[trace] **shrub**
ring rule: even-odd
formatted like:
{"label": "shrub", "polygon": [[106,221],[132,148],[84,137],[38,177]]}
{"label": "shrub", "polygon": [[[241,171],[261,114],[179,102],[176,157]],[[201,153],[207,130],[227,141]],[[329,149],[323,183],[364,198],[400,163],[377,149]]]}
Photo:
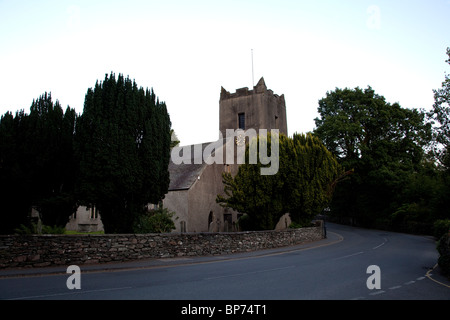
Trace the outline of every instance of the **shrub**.
{"label": "shrub", "polygon": [[42,234],[65,234],[65,228],[60,226],[51,226],[43,225],[42,228]]}
{"label": "shrub", "polygon": [[309,227],[315,226],[314,225],[310,219],[303,219],[303,220],[296,222],[291,222],[291,224],[289,226],[290,229],[297,229]]}
{"label": "shrub", "polygon": [[439,240],[437,245],[437,249],[440,255],[439,259],[438,260],[438,264],[445,275],[450,276],[450,233],[447,232],[447,233],[442,236]]}
{"label": "shrub", "polygon": [[35,234],[37,233],[35,224],[26,225],[24,224],[20,224],[20,226],[14,229],[14,233],[17,234],[26,235]]}
{"label": "shrub", "polygon": [[434,236],[438,239],[440,239],[442,236],[450,231],[450,219],[442,219],[434,222],[433,228],[434,232]]}
{"label": "shrub", "polygon": [[166,208],[157,208],[159,209],[149,211],[141,215],[134,224],[133,229],[134,233],[166,233],[170,232],[176,228],[174,222],[172,218],[175,216],[175,212],[171,212]]}
{"label": "shrub", "polygon": [[65,233],[65,229],[64,227],[56,226],[49,226],[38,223],[37,223],[32,222],[27,225],[21,224],[18,228],[14,229],[14,233],[17,234],[27,235],[36,234],[63,234]]}
{"label": "shrub", "polygon": [[239,218],[237,222],[237,226],[239,231],[249,231],[256,230],[257,228],[256,224],[254,223],[249,215],[245,214]]}

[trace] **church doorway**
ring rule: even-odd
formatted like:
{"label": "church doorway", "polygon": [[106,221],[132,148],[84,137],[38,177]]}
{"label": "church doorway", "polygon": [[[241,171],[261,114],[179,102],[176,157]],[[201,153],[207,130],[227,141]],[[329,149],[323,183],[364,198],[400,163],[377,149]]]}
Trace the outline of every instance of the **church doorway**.
{"label": "church doorway", "polygon": [[214,226],[213,227],[214,216],[213,211],[211,211],[209,212],[208,221],[208,230],[209,232],[213,232]]}

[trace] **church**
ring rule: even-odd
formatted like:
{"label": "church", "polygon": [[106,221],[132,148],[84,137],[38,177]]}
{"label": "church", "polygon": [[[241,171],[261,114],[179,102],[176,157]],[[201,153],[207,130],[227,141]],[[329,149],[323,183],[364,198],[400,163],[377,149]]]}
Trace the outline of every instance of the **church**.
{"label": "church", "polygon": [[[163,207],[175,212],[174,220],[176,228],[173,232],[228,232],[237,231],[236,222],[242,214],[231,209],[223,207],[216,203],[217,194],[224,194],[224,186],[222,180],[222,172],[228,172],[233,175],[237,174],[239,164],[236,160],[238,152],[237,139],[226,139],[227,130],[241,130],[245,133],[253,129],[257,132],[261,129],[278,129],[280,134],[287,134],[287,121],[284,95],[274,94],[272,90],[268,89],[262,77],[257,84],[251,91],[247,87],[238,89],[234,93],[230,93],[222,87],[219,102],[219,127],[221,138],[216,141],[173,148],[169,165],[170,183],[168,192],[163,200]],[[72,215],[65,229],[85,232],[92,231],[102,231],[103,227],[100,216],[96,208],[79,207],[76,213]],[[276,229],[286,229],[291,222],[288,214],[281,218]],[[224,161],[229,150],[233,151],[232,157],[234,161]]]}
{"label": "church", "polygon": [[[223,207],[216,203],[217,194],[224,194],[224,186],[222,182],[222,172],[228,172],[235,176],[238,170],[238,160],[230,163],[223,161],[210,161],[217,160],[217,156],[226,157],[229,150],[233,150],[232,157],[236,160],[237,153],[234,139],[226,139],[227,130],[236,130],[240,129],[245,132],[250,129],[254,129],[257,133],[261,129],[278,129],[280,134],[287,134],[287,121],[284,95],[277,95],[268,89],[262,77],[257,84],[251,91],[247,87],[238,89],[233,93],[228,92],[222,86],[220,95],[219,108],[219,129],[222,137],[218,141],[181,147],[172,152],[171,161],[169,165],[170,179],[169,190],[163,201],[163,206],[176,213],[175,218],[176,232],[228,232],[237,231],[236,222],[242,214],[231,209]],[[287,215],[281,219],[276,229],[286,228],[290,222]],[[174,156],[180,156],[184,161],[174,161]]]}

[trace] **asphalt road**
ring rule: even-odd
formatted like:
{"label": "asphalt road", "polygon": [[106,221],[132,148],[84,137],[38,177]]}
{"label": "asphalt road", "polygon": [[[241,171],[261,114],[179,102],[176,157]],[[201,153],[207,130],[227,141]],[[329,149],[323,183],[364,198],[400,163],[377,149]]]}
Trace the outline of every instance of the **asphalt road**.
{"label": "asphalt road", "polygon": [[[203,257],[151,260],[119,264],[82,267],[79,277],[81,289],[68,289],[67,281],[71,275],[67,273],[65,268],[22,270],[0,270],[0,300],[79,300],[114,299],[187,300],[338,300],[380,300],[450,300],[450,281],[440,275],[435,267],[438,256],[435,242],[431,237],[427,237],[355,228],[327,223],[328,239],[310,244],[281,249],[215,257]],[[379,272],[368,271],[368,266],[378,266]],[[368,289],[368,284],[380,284],[379,288]]]}

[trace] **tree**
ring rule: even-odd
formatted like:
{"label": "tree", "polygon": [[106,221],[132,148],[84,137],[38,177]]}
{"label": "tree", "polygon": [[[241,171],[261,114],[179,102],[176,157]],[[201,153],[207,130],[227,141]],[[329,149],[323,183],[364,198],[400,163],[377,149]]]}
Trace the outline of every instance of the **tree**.
{"label": "tree", "polygon": [[[257,164],[249,164],[249,144],[247,144],[245,154],[245,164],[240,165],[238,171],[237,175],[233,178],[230,173],[224,173],[223,176],[224,189],[226,197],[218,195],[216,201],[223,206],[231,208],[239,212],[247,214],[250,220],[247,224],[247,228],[254,230],[270,230],[274,228],[279,219],[284,213],[284,209],[281,196],[279,190],[281,186],[281,180],[279,177],[279,172],[275,175],[261,175],[261,167],[263,166],[259,160]],[[265,144],[267,150],[271,150],[272,139],[270,133],[265,137],[258,136],[257,140],[250,142],[260,146],[263,144],[259,142],[263,139],[267,139]],[[287,143],[287,137],[280,135],[279,140],[280,147]],[[284,166],[283,164],[284,158],[280,157],[279,162],[280,167]]]}
{"label": "tree", "polygon": [[[450,74],[445,74],[445,79],[442,83],[442,88],[433,91],[434,93],[434,100],[433,109],[427,114],[434,127],[433,137],[435,158],[439,161],[440,166],[439,175],[439,179],[440,185],[436,192],[435,202],[434,200],[435,215],[440,218],[445,219],[450,219],[450,133]],[[449,58],[445,61],[450,65],[450,47],[448,47],[446,53]]]}
{"label": "tree", "polygon": [[76,209],[74,196],[75,174],[75,164],[73,156],[73,138],[76,119],[75,111],[68,107],[64,113],[58,101],[53,103],[51,94],[47,92],[32,102],[29,115],[22,111],[16,113],[15,118],[9,111],[0,119],[0,180],[2,211],[4,215],[1,232],[10,233],[21,224],[28,224],[32,206],[36,207],[44,224],[51,226],[64,227],[69,217]]}
{"label": "tree", "polygon": [[75,126],[77,116],[74,109],[67,107],[65,113],[57,99],[54,104],[50,94],[45,93],[32,103],[30,110],[27,142],[29,155],[28,160],[32,164],[31,178],[33,182],[32,202],[39,212],[44,225],[64,227],[70,215],[76,211],[76,199],[74,194],[76,165],[74,157],[73,145]]}
{"label": "tree", "polygon": [[305,222],[305,220],[309,222],[313,217],[322,212],[324,208],[328,206],[333,194],[335,185],[340,178],[344,176],[344,172],[338,163],[335,156],[329,151],[318,137],[308,132],[308,134],[293,134],[293,151],[289,158],[293,161],[287,169],[288,173],[285,180],[290,181],[290,183],[285,202],[288,203],[288,208],[292,221],[301,224]]}
{"label": "tree", "polygon": [[14,115],[8,112],[0,118],[0,201],[1,205],[0,210],[2,222],[0,225],[0,233],[5,234],[12,233],[14,229],[18,227],[22,224],[27,224],[32,205],[30,193],[31,193],[31,180],[27,170],[27,159],[22,155],[26,148],[23,127],[28,117],[22,109]]}
{"label": "tree", "polygon": [[[450,152],[450,82],[450,75],[446,73],[444,82],[442,82],[442,88],[433,91],[434,95],[434,100],[433,109],[428,114],[429,117],[433,124],[439,123],[438,125],[434,130],[434,135],[433,135],[435,143],[438,144],[436,152],[440,160],[444,162],[443,158],[445,157],[445,154]],[[450,47],[448,47],[446,52],[448,57],[447,63],[450,65]],[[444,146],[439,148],[439,145]]]}
{"label": "tree", "polygon": [[[327,150],[319,139],[311,134],[294,134],[293,139],[283,135],[279,135],[279,171],[274,175],[261,175],[261,162],[250,164],[248,160],[249,146],[246,147],[246,163],[240,166],[236,176],[232,177],[230,173],[223,173],[223,182],[225,186],[225,196],[217,195],[217,202],[247,215],[249,220],[247,224],[253,229],[273,229],[279,220],[284,214],[289,212],[292,220],[299,225],[309,221],[326,207],[332,194],[332,184],[338,177],[340,173],[340,168],[334,156]],[[268,134],[267,141],[267,149],[271,149],[272,137]],[[258,136],[259,140],[264,138]]]}
{"label": "tree", "polygon": [[326,97],[320,100],[318,110],[320,117],[315,119],[316,125],[315,134],[319,136],[329,150],[337,156],[339,162],[346,170],[353,169],[354,173],[346,181],[342,182],[335,195],[332,205],[332,209],[335,215],[349,217],[364,225],[371,224],[377,219],[386,217],[402,204],[401,194],[404,186],[410,175],[420,166],[424,153],[423,149],[429,142],[431,138],[431,126],[423,121],[425,115],[423,111],[402,108],[398,103],[391,104],[386,102],[385,98],[375,93],[372,87],[363,90],[359,88],[351,89],[337,89],[327,93]]}
{"label": "tree", "polygon": [[179,146],[180,142],[174,130],[172,128],[171,131],[171,149],[177,146]]}
{"label": "tree", "polygon": [[150,203],[156,204],[160,202],[168,191],[169,179],[168,165],[170,160],[171,124],[165,103],[158,100],[152,90],[144,89],[131,80],[120,75],[116,78],[112,72],[110,76],[106,75],[103,82],[97,82],[94,88],[89,88],[86,94],[83,114],[77,124],[76,137],[76,151],[80,167],[78,188],[78,197],[82,203],[89,206],[94,205],[98,207],[106,233],[122,233],[131,232],[135,219],[145,212],[145,206]]}

